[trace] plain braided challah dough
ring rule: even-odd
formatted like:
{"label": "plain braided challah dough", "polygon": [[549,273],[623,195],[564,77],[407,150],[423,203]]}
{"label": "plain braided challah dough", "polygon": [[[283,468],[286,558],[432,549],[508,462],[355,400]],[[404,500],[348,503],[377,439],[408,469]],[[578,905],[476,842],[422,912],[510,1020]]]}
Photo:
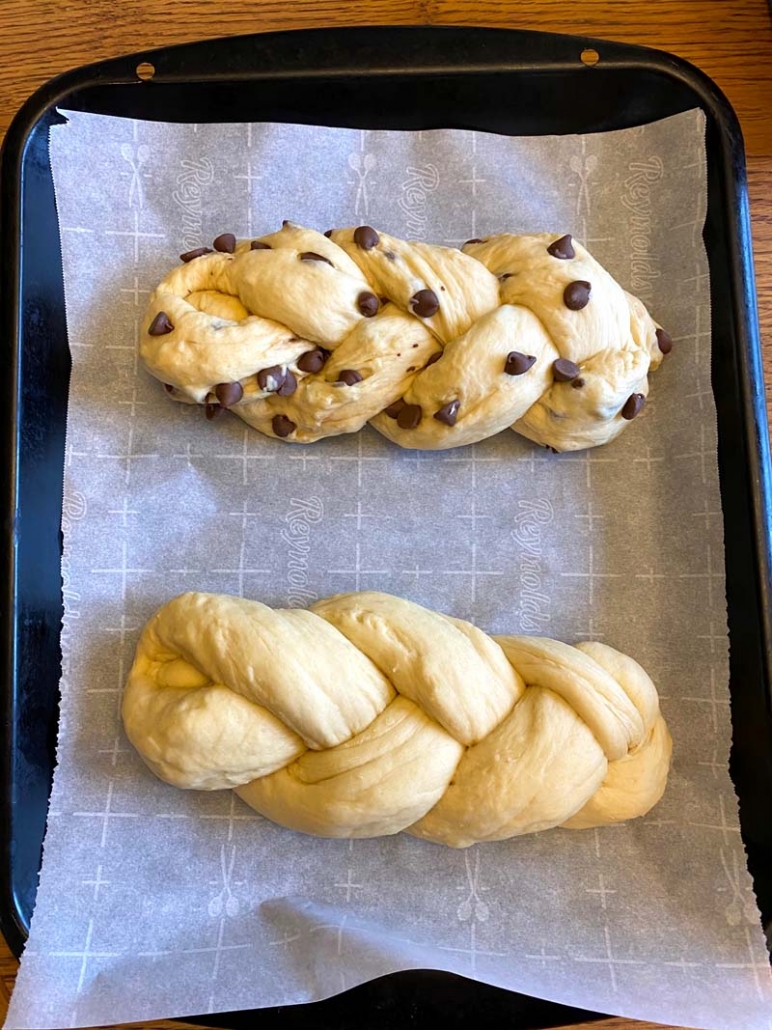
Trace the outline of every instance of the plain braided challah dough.
{"label": "plain braided challah dough", "polygon": [[232,788],[258,812],[291,829],[326,837],[373,837],[402,831],[457,848],[556,827],[583,828],[626,820],[646,813],[661,798],[666,782],[672,745],[651,679],[634,660],[599,642],[569,645],[545,638],[514,636],[490,637],[472,625],[391,595],[363,591],[335,596],[316,603],[310,610],[274,610],[258,602],[220,595],[187,592],[162,607],[144,627],[124,695],[122,713],[128,737],[157,776],[179,787],[210,790]]}
{"label": "plain braided challah dough", "polygon": [[189,252],[152,294],[142,327],[140,353],[146,366],[176,400],[205,405],[209,419],[229,409],[262,433],[300,444],[359,430],[367,423],[404,448],[444,449],[480,441],[507,428],[560,452],[590,447],[612,440],[644,407],[649,373],[673,347],[671,337],[657,325],[639,300],[626,293],[590,254],[569,236],[502,234],[467,242],[461,250],[399,239],[367,226],[320,233],[285,221],[280,231],[249,241],[222,233],[210,247]]}

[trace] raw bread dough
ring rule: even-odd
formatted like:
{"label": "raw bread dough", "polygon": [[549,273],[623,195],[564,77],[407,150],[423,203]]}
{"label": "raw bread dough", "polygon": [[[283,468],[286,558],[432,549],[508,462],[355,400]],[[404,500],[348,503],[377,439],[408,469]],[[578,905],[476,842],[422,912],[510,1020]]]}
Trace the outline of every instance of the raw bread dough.
{"label": "raw bread dough", "polygon": [[520,236],[505,233],[465,244],[462,250],[402,240],[367,227],[333,230],[327,235],[286,222],[279,231],[252,241],[218,237],[219,250],[194,256],[169,274],[152,294],[142,327],[140,353],[148,370],[163,382],[175,400],[206,405],[210,419],[228,408],[262,433],[300,444],[359,429],[367,422],[404,448],[445,449],[479,441],[508,428],[559,452],[595,446],[613,439],[644,406],[649,375],[673,344],[637,299],[627,294],[578,241],[552,234]]}
{"label": "raw bread dough", "polygon": [[201,593],[183,594],[162,607],[144,627],[123,699],[122,716],[128,737],[157,776],[178,787],[211,790],[233,787],[244,801],[271,820],[296,830],[325,837],[373,837],[403,831],[456,848],[555,827],[581,828],[626,820],[646,813],[662,797],[672,746],[652,680],[634,660],[597,641],[572,646],[545,638],[512,636],[491,637],[474,626],[389,594],[362,592],[334,596],[316,603],[311,610],[275,610],[252,600]]}

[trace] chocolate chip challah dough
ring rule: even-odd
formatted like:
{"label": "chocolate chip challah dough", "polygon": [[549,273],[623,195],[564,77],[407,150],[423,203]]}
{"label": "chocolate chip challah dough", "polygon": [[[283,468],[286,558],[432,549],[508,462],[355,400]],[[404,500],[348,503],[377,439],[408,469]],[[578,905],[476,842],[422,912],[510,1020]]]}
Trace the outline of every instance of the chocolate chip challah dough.
{"label": "chocolate chip challah dough", "polygon": [[248,599],[200,593],[183,594],[162,607],[143,629],[123,700],[123,720],[130,740],[157,776],[178,787],[209,790],[232,788],[258,812],[289,828],[324,837],[373,837],[402,831],[457,848],[556,827],[583,828],[622,821],[644,814],[661,798],[667,780],[671,743],[652,680],[634,660],[599,642],[569,645],[545,638],[513,636],[490,637],[474,626],[391,595],[365,592],[339,595],[318,602],[309,610],[275,610]]}
{"label": "chocolate chip challah dough", "polygon": [[502,234],[467,242],[461,250],[398,239],[367,226],[318,232],[286,222],[277,233],[239,242],[232,234],[221,234],[210,247],[188,252],[152,295],[142,328],[140,354],[146,366],[176,400],[204,405],[209,419],[229,409],[259,431],[292,442],[307,443],[331,435],[358,431],[366,422],[404,448],[445,449],[479,441],[508,428],[558,452],[597,446],[614,438],[643,408],[648,390],[648,374],[672,348],[672,338],[654,322],[641,302],[627,293],[571,236]]}

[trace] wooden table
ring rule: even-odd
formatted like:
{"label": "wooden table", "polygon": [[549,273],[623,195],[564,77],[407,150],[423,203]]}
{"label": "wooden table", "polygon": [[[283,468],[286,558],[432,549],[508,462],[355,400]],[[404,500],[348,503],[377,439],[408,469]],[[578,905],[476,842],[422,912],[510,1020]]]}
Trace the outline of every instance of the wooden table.
{"label": "wooden table", "polygon": [[[647,45],[674,52],[699,66],[718,83],[738,112],[746,139],[758,294],[768,393],[772,384],[772,21],[767,0],[585,0],[580,4],[566,0],[355,0],[165,0],[2,0],[0,7],[0,138],[18,107],[38,86],[61,72],[89,62],[157,46],[219,36],[280,29],[351,24],[471,24],[572,33]],[[17,965],[0,938],[0,1008],[4,1011]],[[646,1030],[655,1026],[621,1018],[590,1025],[603,1030]],[[171,1028],[182,1024],[159,1023],[142,1026]]]}

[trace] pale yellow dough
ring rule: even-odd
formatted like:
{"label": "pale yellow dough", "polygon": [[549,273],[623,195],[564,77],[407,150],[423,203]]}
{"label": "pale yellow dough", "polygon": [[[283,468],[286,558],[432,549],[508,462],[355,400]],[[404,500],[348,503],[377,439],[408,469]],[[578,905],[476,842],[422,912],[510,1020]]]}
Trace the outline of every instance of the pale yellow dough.
{"label": "pale yellow dough", "polygon": [[252,600],[200,593],[184,593],[161,608],[143,629],[123,699],[122,716],[128,737],[151,769],[162,779],[178,787],[211,790],[233,787],[245,802],[270,819],[294,830],[325,837],[372,837],[403,832],[456,848],[556,827],[585,828],[643,816],[661,797],[666,784],[672,745],[651,679],[633,659],[597,641],[570,645],[545,638],[512,636],[490,637],[472,625],[387,594],[364,592],[334,596],[316,603],[311,610],[275,610]]}
{"label": "pale yellow dough", "polygon": [[[559,234],[495,235],[457,249],[404,240],[370,229],[376,244],[364,247],[354,228],[332,230],[328,236],[286,221],[277,233],[236,243],[234,251],[203,254],[171,271],[152,294],[141,330],[140,355],[147,369],[168,387],[173,400],[207,405],[211,417],[224,405],[260,432],[297,444],[359,430],[367,423],[404,448],[446,449],[480,441],[509,427],[540,444],[562,452],[600,445],[614,438],[630,422],[621,412],[638,394],[637,415],[648,392],[648,373],[662,361],[656,324],[641,302],[627,293],[577,241],[572,242],[574,257],[563,259],[548,252]],[[578,311],[566,306],[565,289],[577,281],[591,284],[588,302]],[[419,409],[415,424],[404,425],[383,411],[399,401]],[[294,392],[277,393],[278,378],[260,381],[257,373],[275,368],[294,377]],[[511,351],[536,360],[522,375],[507,374],[504,367]],[[561,358],[573,362],[579,370],[571,381],[557,381],[552,363]],[[217,386],[238,383],[243,394],[237,400],[217,401]],[[307,354],[319,347],[329,355],[322,369],[308,370]],[[437,299],[436,312],[414,302],[428,291]],[[454,425],[441,415],[448,405],[456,405]],[[161,316],[167,330],[155,335],[148,331]],[[354,372],[362,378],[348,385],[338,377]]]}

